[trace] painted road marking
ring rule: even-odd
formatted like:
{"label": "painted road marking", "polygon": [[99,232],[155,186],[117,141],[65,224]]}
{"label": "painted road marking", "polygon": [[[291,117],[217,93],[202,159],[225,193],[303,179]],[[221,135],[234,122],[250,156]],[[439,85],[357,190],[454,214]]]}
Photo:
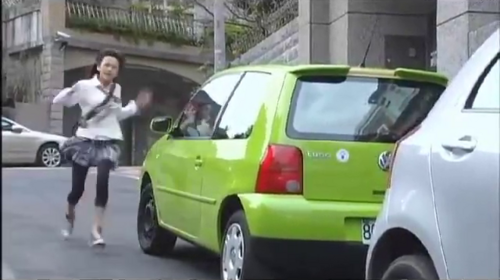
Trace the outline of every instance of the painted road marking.
{"label": "painted road marking", "polygon": [[[140,179],[139,176],[136,176],[128,174],[115,173],[111,173],[111,175],[122,177],[138,180]],[[95,172],[93,172],[93,174],[98,174]]]}
{"label": "painted road marking", "polygon": [[[3,170],[51,170],[62,170],[71,169],[71,167],[69,166],[63,166],[59,167],[2,167]],[[137,166],[138,167],[129,166],[131,167],[125,166],[121,166],[123,167],[118,167],[116,171],[138,171],[142,168]],[[90,168],[94,170],[95,167]]]}
{"label": "painted road marking", "polygon": [[39,170],[43,171],[52,170],[56,170],[69,169],[72,167],[2,167],[2,170],[6,171],[11,170]]}
{"label": "painted road marking", "polygon": [[[122,177],[138,180],[139,179],[140,167],[123,167],[109,173],[112,175]],[[6,171],[8,172],[9,170],[16,171],[22,171],[20,170],[27,171],[35,170],[40,171],[45,171],[52,170],[50,171],[59,170],[68,170],[72,168],[70,167],[16,167],[9,167],[5,168],[2,168],[2,171]],[[96,175],[97,171],[95,167],[93,167],[89,170],[89,174]]]}
{"label": "painted road marking", "polygon": [[[140,172],[140,167],[119,167],[118,169],[111,172],[112,175],[114,175],[136,179],[140,178],[139,177],[138,175]],[[41,171],[45,171],[52,170],[50,171],[61,170],[68,170],[72,168],[70,167],[3,167],[2,170],[5,171],[10,171],[8,170],[17,171],[21,171],[19,170],[28,171],[34,170]],[[89,171],[90,174],[95,174],[97,171],[95,167],[91,167]]]}

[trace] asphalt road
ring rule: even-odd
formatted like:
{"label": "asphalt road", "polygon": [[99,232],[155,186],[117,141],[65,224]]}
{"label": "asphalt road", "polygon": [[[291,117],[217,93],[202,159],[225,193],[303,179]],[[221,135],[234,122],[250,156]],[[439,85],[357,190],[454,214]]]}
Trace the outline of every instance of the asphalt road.
{"label": "asphalt road", "polygon": [[110,198],[104,235],[108,246],[103,250],[92,249],[88,245],[93,212],[92,208],[95,190],[95,174],[88,175],[86,191],[77,209],[77,222],[73,238],[65,242],[59,233],[64,220],[65,199],[70,187],[70,170],[66,168],[53,169],[15,168],[2,168],[2,263],[2,279],[84,279],[218,279],[218,258],[183,241],[178,241],[174,255],[167,258],[158,258],[145,255],[140,249],[136,237],[136,209],[138,201],[137,183],[135,179],[117,174],[112,175],[110,186]]}

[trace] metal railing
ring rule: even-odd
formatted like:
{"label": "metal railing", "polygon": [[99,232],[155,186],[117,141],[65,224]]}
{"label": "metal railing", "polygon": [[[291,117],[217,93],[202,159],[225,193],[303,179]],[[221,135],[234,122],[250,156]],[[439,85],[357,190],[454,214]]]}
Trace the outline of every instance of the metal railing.
{"label": "metal railing", "polygon": [[298,17],[298,0],[289,0],[272,12],[265,16],[265,20],[258,24],[248,29],[232,43],[231,47],[233,50],[237,50],[242,54],[258,44],[277,31]]}
{"label": "metal railing", "polygon": [[14,8],[21,6],[38,5],[40,5],[40,1],[42,0],[2,0],[2,12],[4,13],[9,10],[9,9]]}
{"label": "metal railing", "polygon": [[9,8],[15,6],[19,4],[21,4],[25,1],[23,0],[2,0],[2,8]]}
{"label": "metal railing", "polygon": [[[141,39],[149,41],[159,41],[182,45],[202,46],[204,42],[204,37],[195,31],[195,26],[206,28],[203,23],[196,24],[192,18],[171,16],[166,12],[152,12],[130,8],[111,7],[97,4],[91,4],[73,0],[66,0],[66,27],[81,29],[131,38],[137,41]],[[248,23],[250,27],[246,28],[236,36],[230,46],[231,50],[241,54],[247,51],[295,19],[298,15],[298,0],[289,0],[264,16],[265,19],[258,22]]]}
{"label": "metal railing", "polygon": [[164,13],[160,14],[142,10],[137,10],[132,7],[128,9],[89,4],[76,1],[72,1],[66,0],[66,26],[70,28],[75,28],[89,30],[95,32],[113,34],[119,36],[130,37],[136,40],[142,39],[152,41],[159,41],[182,45],[199,45],[200,41],[194,29],[194,20],[179,18],[169,16]]}

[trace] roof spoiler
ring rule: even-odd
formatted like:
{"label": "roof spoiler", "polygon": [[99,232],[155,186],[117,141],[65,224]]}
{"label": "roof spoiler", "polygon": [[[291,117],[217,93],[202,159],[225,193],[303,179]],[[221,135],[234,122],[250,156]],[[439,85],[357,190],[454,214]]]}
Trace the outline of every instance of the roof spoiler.
{"label": "roof spoiler", "polygon": [[350,72],[351,66],[345,65],[316,65],[312,64],[312,65],[293,67],[287,72],[297,75],[302,75],[310,73],[312,73],[316,74],[324,72],[329,74],[333,74],[333,73],[342,75],[346,75]]}
{"label": "roof spoiler", "polygon": [[394,70],[394,72],[395,76],[408,79],[415,80],[431,82],[446,86],[448,85],[449,79],[445,76],[441,74],[433,72],[419,70],[403,68],[398,68]]}

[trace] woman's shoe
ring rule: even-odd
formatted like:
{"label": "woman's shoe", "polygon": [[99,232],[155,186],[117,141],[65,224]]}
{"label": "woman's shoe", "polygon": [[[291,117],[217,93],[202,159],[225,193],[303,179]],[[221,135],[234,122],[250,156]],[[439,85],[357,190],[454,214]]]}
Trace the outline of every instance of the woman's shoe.
{"label": "woman's shoe", "polygon": [[103,229],[99,228],[96,230],[94,229],[91,231],[90,244],[91,247],[105,247],[105,245],[106,245],[104,240],[102,237],[101,232],[102,234],[102,230]]}
{"label": "woman's shoe", "polygon": [[63,228],[61,232],[64,238],[67,239],[72,235],[74,227],[74,223],[75,219],[74,214],[72,218],[69,214],[66,214],[66,223],[65,228]]}

